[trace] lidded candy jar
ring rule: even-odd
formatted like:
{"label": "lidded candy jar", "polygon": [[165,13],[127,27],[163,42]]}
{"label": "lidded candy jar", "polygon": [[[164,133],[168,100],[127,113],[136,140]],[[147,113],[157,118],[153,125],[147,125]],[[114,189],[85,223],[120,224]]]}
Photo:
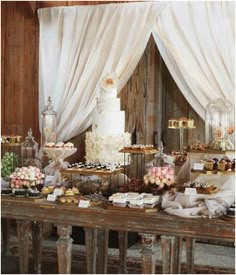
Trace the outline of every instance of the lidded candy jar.
{"label": "lidded candy jar", "polygon": [[53,108],[51,100],[51,96],[50,98],[49,96],[47,104],[41,114],[42,121],[41,134],[41,146],[44,147],[47,142],[56,142],[56,137],[57,131],[56,129],[57,125],[57,121],[56,117],[57,113],[56,112]]}
{"label": "lidded candy jar", "polygon": [[205,140],[211,149],[224,151],[227,150],[234,150],[235,146],[234,144],[235,136],[234,131],[235,133],[235,127],[234,108],[230,102],[226,99],[218,98],[208,104],[206,108],[205,123]]}
{"label": "lidded candy jar", "polygon": [[31,127],[28,131],[28,135],[26,136],[25,140],[21,145],[21,149],[22,165],[30,165],[34,164],[35,159],[38,157],[38,143],[35,141],[33,135],[32,137],[32,132]]}
{"label": "lidded candy jar", "polygon": [[148,170],[146,175],[144,177],[144,185],[154,193],[161,193],[166,190],[175,185],[175,166],[173,160],[175,160],[171,157],[163,153],[163,147],[161,144],[160,153],[156,154],[151,166]]}

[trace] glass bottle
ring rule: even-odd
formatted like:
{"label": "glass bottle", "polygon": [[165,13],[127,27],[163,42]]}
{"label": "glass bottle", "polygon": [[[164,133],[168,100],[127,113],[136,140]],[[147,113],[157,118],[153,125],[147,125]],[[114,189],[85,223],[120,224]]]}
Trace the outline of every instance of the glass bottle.
{"label": "glass bottle", "polygon": [[51,97],[49,97],[48,100],[47,104],[41,114],[42,114],[42,118],[41,137],[41,146],[44,147],[46,143],[51,142],[56,142],[56,136],[57,130],[56,132],[57,122],[56,115],[57,115],[55,110],[53,110],[53,106],[51,104]]}
{"label": "glass bottle", "polygon": [[32,135],[32,131],[31,127],[28,131],[28,135],[26,136],[25,140],[21,145],[21,149],[22,165],[24,166],[33,165],[35,164],[35,160],[38,156],[38,143],[35,141],[33,136]]}

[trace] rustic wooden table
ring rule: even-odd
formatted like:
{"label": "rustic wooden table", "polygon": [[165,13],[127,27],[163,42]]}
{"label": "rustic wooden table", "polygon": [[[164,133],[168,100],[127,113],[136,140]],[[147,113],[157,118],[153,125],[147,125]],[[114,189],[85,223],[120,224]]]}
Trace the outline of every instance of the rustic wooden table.
{"label": "rustic wooden table", "polygon": [[[28,245],[30,228],[32,228],[33,244],[33,252],[35,272],[40,273],[41,269],[42,233],[42,227],[44,222],[48,222],[57,225],[57,230],[59,237],[57,242],[58,258],[58,270],[60,274],[71,274],[71,266],[72,240],[70,237],[72,225],[84,227],[86,239],[87,267],[88,273],[106,273],[107,253],[107,237],[109,230],[116,230],[121,232],[120,237],[121,241],[125,242],[127,231],[137,232],[141,235],[142,245],[141,255],[142,261],[142,269],[143,273],[148,274],[155,273],[155,256],[154,245],[157,235],[161,235],[161,239],[163,268],[163,273],[180,273],[182,238],[187,238],[188,260],[191,268],[193,261],[193,254],[194,238],[208,239],[235,242],[235,228],[234,219],[208,219],[198,218],[188,219],[169,215],[162,211],[155,213],[133,212],[121,210],[106,209],[100,208],[79,208],[75,206],[60,205],[55,203],[41,200],[32,200],[28,198],[18,198],[11,196],[2,196],[1,201],[1,214],[2,218],[11,219],[16,219],[19,244],[20,273],[28,273]],[[121,264],[124,264],[125,252],[121,250]],[[96,254],[99,255],[98,265],[96,270]],[[94,249],[98,244],[98,251]],[[121,268],[125,269],[125,265]]]}

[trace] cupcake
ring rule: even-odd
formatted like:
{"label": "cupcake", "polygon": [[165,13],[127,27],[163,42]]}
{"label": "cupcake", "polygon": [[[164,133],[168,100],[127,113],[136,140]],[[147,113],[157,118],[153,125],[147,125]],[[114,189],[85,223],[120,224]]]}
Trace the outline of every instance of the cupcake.
{"label": "cupcake", "polygon": [[207,171],[208,170],[212,171],[214,166],[214,160],[210,159],[212,160],[207,160],[204,165],[204,167]]}
{"label": "cupcake", "polygon": [[74,194],[71,188],[67,189],[65,192],[65,196],[74,196]]}
{"label": "cupcake", "polygon": [[218,170],[222,171],[226,171],[227,163],[225,159],[221,159],[218,163]]}
{"label": "cupcake", "polygon": [[49,142],[45,144],[45,147],[48,148],[54,148],[55,147],[55,143],[53,142]]}
{"label": "cupcake", "polygon": [[168,127],[171,128],[175,128],[176,126],[175,127],[176,121],[176,119],[172,118],[168,120]]}
{"label": "cupcake", "polygon": [[190,118],[187,120],[187,127],[189,128],[193,128],[194,126],[194,120]]}
{"label": "cupcake", "polygon": [[64,148],[74,148],[74,144],[70,142],[68,142],[64,144]]}
{"label": "cupcake", "polygon": [[188,121],[186,117],[181,117],[180,120],[180,126],[178,127],[184,128],[188,127]]}
{"label": "cupcake", "polygon": [[63,148],[64,146],[64,142],[58,142],[55,144],[55,148]]}

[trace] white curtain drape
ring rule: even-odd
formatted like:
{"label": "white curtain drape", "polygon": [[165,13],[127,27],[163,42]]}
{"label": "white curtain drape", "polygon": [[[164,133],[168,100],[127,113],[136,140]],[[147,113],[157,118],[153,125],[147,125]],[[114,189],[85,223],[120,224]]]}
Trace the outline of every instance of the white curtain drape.
{"label": "white curtain drape", "polygon": [[[80,6],[52,8],[38,10],[40,26],[40,60],[39,73],[40,77],[39,86],[39,110],[43,109],[48,97],[51,96],[54,108],[57,112],[57,140],[67,140],[79,134],[89,127],[91,123],[91,115],[96,103],[95,99],[99,96],[100,78],[107,74],[115,72],[120,80],[118,90],[120,91],[132,74],[140,59],[144,51],[151,33],[154,17],[152,13],[152,3],[127,3],[118,5]],[[158,5],[160,11],[165,4],[160,1]]]}
{"label": "white curtain drape", "polygon": [[96,103],[96,99],[99,95],[100,78],[109,73],[115,72],[120,79],[118,91],[120,91],[132,74],[144,51],[149,38],[152,33],[162,56],[169,70],[184,96],[200,116],[204,118],[206,105],[212,100],[221,97],[228,99],[234,104],[234,64],[235,60],[234,51],[235,46],[234,19],[234,2],[211,2],[203,1],[193,2],[189,1],[181,2],[158,2],[129,3],[89,6],[76,6],[39,9],[38,12],[40,27],[39,60],[39,111],[42,111],[49,95],[52,99],[53,105],[58,115],[57,140],[65,141],[79,134],[89,127],[91,123],[91,115]]}
{"label": "white curtain drape", "polygon": [[153,31],[153,36],[163,58],[172,76],[183,94],[190,104],[200,116],[204,119],[205,115],[205,109],[208,103],[217,98],[225,98],[235,104],[235,93],[234,88],[235,70],[234,66],[235,62],[235,31],[234,27],[235,21],[234,6],[234,2],[224,1],[220,1],[216,2],[212,1],[195,1],[197,2],[185,1],[181,2],[175,1],[168,5],[156,19]]}

